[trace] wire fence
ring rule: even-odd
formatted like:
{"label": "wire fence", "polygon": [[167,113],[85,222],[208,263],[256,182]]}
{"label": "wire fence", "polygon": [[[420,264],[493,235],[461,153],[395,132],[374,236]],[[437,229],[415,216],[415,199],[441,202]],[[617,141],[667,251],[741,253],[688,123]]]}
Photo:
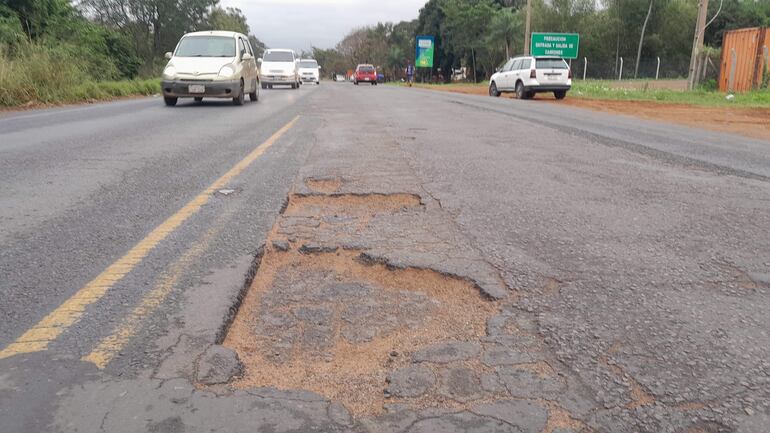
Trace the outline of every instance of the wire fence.
{"label": "wire fence", "polygon": [[643,59],[639,62],[638,70],[633,58],[620,58],[612,60],[583,58],[571,60],[571,65],[574,79],[603,79],[607,80],[640,79],[670,79],[687,78],[689,71],[689,61],[677,60],[671,61],[663,58]]}

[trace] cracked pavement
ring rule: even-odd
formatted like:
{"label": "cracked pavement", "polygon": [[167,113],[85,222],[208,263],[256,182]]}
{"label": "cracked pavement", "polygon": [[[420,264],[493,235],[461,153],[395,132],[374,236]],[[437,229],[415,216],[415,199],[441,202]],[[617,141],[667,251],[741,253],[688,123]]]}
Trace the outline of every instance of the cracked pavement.
{"label": "cracked pavement", "polygon": [[[239,109],[217,104],[163,109],[155,99],[104,104],[102,122],[121,132],[138,119],[166,117],[190,126],[188,148],[179,142],[155,156],[164,130],[148,121],[146,136],[125,156],[121,133],[100,152],[106,154],[93,183],[84,180],[63,186],[53,161],[44,169],[59,197],[45,213],[34,213],[24,225],[21,216],[53,193],[41,186],[40,196],[0,215],[13,223],[0,232],[4,324],[0,341],[5,346],[76,289],[297,114],[298,122],[228,186],[234,193],[217,196],[86,312],[84,318],[43,351],[0,358],[0,432],[268,432],[765,433],[770,425],[770,188],[766,177],[769,143],[531,101],[513,101],[382,86],[361,88],[339,83],[294,92],[266,91],[262,102]],[[169,295],[144,317],[127,344],[103,369],[81,359],[118,329],[121,318],[163,283]],[[50,145],[42,130],[31,131],[30,146],[15,140],[34,123],[12,114],[0,120],[9,145],[0,148],[7,161],[26,162],[6,180],[10,186],[41,169],[27,161]],[[64,148],[95,123],[69,108],[32,114],[51,118],[60,131],[55,146]],[[227,133],[198,126],[205,117],[234,115],[247,122],[254,115],[262,121],[257,131]],[[51,257],[49,266],[23,264],[26,256],[42,264],[44,251],[84,238],[90,239]],[[119,176],[109,173],[123,157],[130,167]],[[61,170],[72,171],[84,162],[76,157]],[[1,202],[20,200],[18,185]],[[101,206],[97,212],[87,204],[91,193]],[[124,221],[119,218],[127,205],[135,210]]]}

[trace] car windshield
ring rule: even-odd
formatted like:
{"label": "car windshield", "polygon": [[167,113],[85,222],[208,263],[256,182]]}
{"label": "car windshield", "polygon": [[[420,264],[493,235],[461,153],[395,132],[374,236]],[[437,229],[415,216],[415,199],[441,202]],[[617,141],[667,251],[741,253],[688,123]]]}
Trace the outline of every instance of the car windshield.
{"label": "car windshield", "polygon": [[235,57],[235,39],[231,37],[203,36],[195,36],[193,37],[186,37],[181,40],[175,54],[176,57]]}
{"label": "car windshield", "polygon": [[300,68],[309,68],[307,69],[317,68],[318,66],[317,62],[313,61],[301,61],[299,65]]}
{"label": "car windshield", "polygon": [[563,61],[565,60],[553,58],[555,59],[536,59],[536,69],[568,69],[568,65]]}
{"label": "car windshield", "polygon": [[267,52],[264,57],[264,61],[269,62],[293,62],[294,60],[293,56],[291,52],[279,51]]}
{"label": "car windshield", "polygon": [[360,72],[372,72],[374,71],[374,67],[372,66],[363,66],[359,67],[359,69]]}

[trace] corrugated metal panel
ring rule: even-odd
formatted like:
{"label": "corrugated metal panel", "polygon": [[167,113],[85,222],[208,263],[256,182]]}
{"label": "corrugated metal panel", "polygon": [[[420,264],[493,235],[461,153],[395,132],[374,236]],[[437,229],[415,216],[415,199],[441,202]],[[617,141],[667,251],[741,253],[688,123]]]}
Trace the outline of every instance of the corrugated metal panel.
{"label": "corrugated metal panel", "polygon": [[732,61],[731,59],[733,49],[737,58],[734,76],[734,85],[732,90],[739,92],[743,92],[751,90],[755,81],[756,76],[757,56],[758,45],[763,31],[759,28],[749,28],[730,31],[724,34],[722,49],[722,59],[719,88],[723,91],[728,91],[730,75],[732,74],[731,65]]}

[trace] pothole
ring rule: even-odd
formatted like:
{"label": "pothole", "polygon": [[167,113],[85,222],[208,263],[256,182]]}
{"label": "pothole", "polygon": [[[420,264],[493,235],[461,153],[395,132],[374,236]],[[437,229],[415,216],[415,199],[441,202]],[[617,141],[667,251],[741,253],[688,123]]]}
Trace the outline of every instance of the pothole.
{"label": "pothole", "polygon": [[305,185],[311,190],[318,193],[329,194],[335,193],[341,188],[344,183],[343,179],[338,177],[326,177],[322,178],[308,178],[304,180]]}
{"label": "pothole", "polygon": [[422,206],[420,197],[415,194],[397,193],[395,194],[344,194],[322,195],[306,195],[292,194],[289,198],[288,205],[284,213],[285,216],[292,216],[315,217],[322,215],[351,216],[371,215],[389,212],[397,212],[413,208],[418,208]]}
{"label": "pothole", "polygon": [[[390,269],[384,264],[363,262],[356,251],[340,251],[333,253],[301,254],[295,250],[283,251],[271,250],[263,258],[258,271],[223,344],[237,351],[246,368],[244,377],[231,385],[237,388],[268,387],[309,390],[343,404],[355,415],[375,415],[382,412],[386,398],[383,392],[388,374],[411,364],[411,353],[442,340],[478,341],[485,333],[487,319],[499,310],[497,304],[484,299],[472,283],[425,269]],[[328,198],[317,199],[311,196],[289,204],[287,212],[307,206],[329,206]],[[356,202],[357,196],[344,196],[333,204]],[[400,206],[416,202],[405,197],[395,201]],[[390,207],[394,201],[377,202],[376,208]]]}

